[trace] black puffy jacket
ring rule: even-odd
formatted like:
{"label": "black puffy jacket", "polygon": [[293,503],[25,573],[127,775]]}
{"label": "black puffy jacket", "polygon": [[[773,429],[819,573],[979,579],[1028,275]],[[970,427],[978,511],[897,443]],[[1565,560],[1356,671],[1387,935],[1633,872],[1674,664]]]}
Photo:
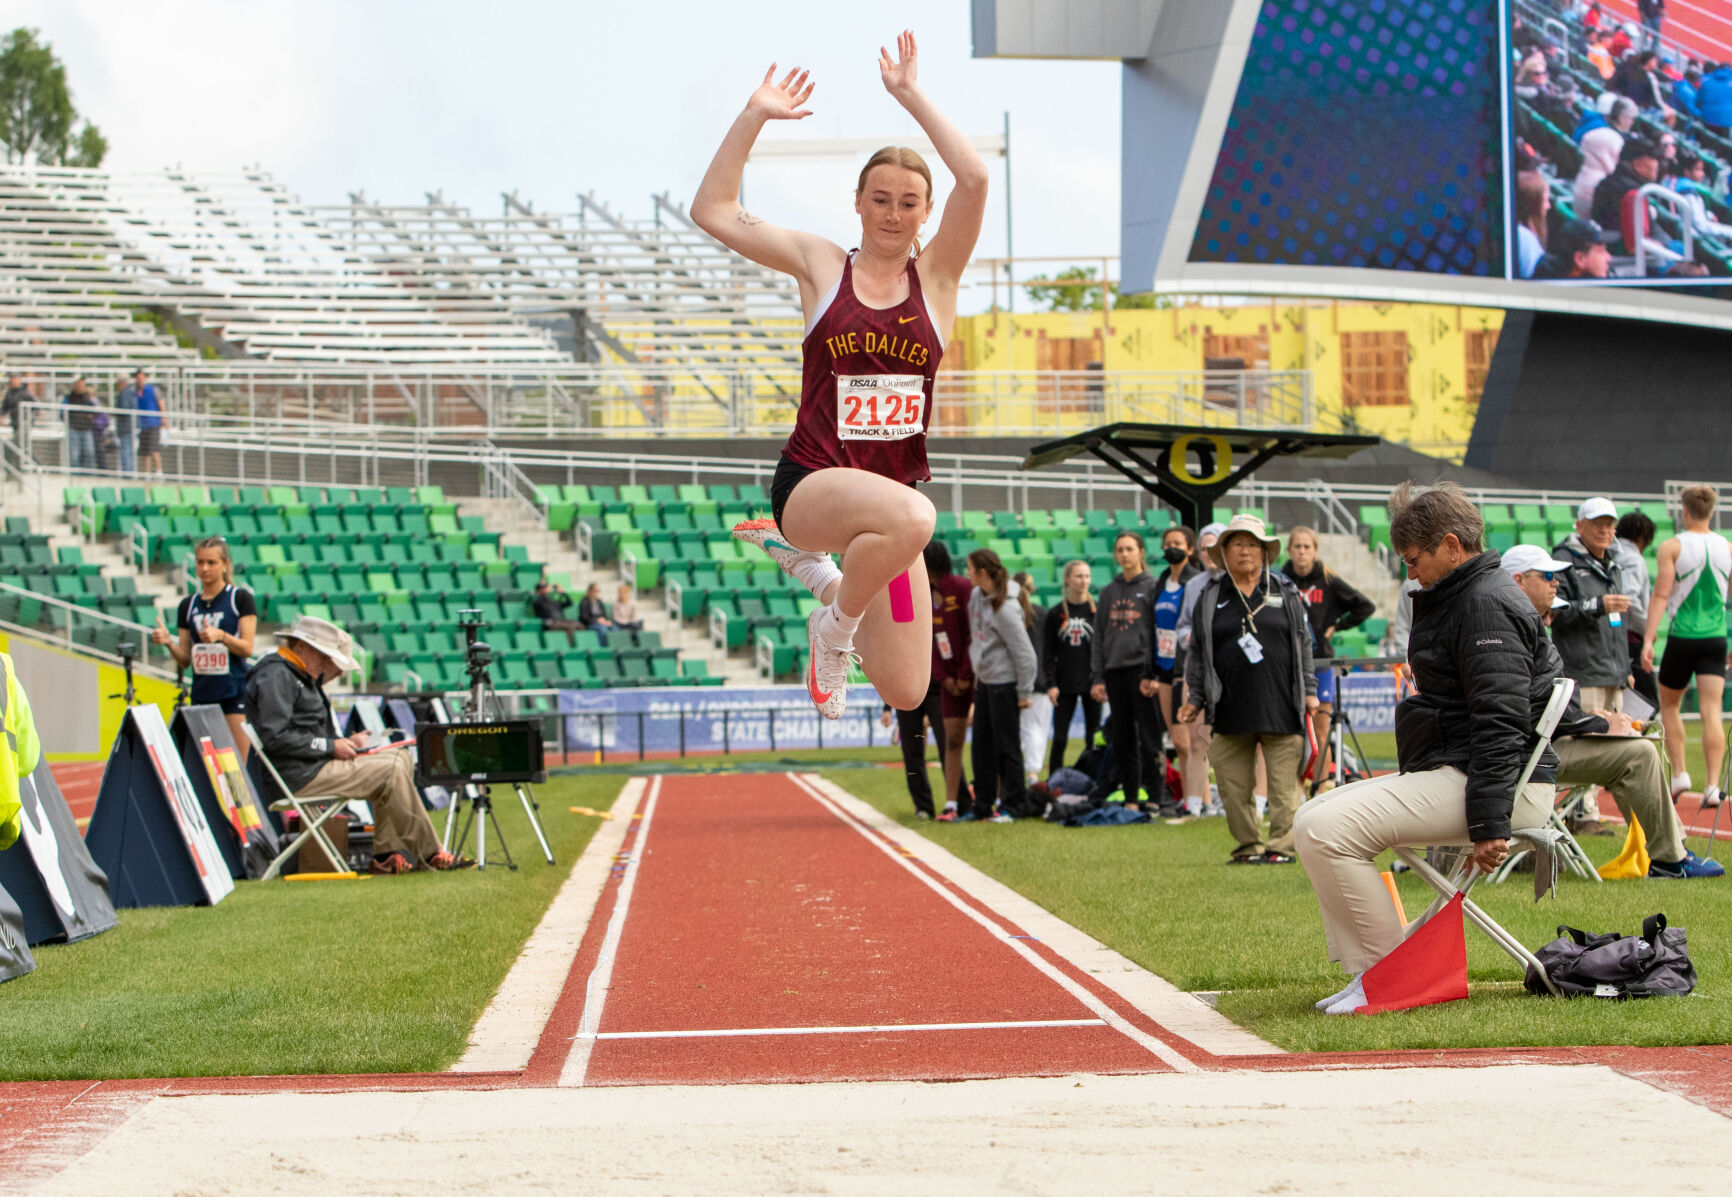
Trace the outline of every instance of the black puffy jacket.
{"label": "black puffy jacket", "polygon": [[[1413,622],[1407,651],[1418,693],[1400,703],[1396,712],[1397,751],[1402,773],[1454,766],[1467,773],[1466,814],[1472,841],[1508,838],[1516,782],[1537,740],[1536,729],[1559,671],[1534,608],[1492,551],[1469,559],[1431,587],[1413,594]],[[1530,781],[1555,782],[1558,759],[1548,748]]]}

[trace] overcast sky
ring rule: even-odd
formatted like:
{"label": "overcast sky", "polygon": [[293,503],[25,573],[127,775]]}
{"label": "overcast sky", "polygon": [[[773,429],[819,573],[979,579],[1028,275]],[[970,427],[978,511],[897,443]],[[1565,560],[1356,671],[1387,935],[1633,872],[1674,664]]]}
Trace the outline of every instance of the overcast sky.
{"label": "overcast sky", "polygon": [[[232,169],[257,163],[312,203],[342,203],[357,188],[376,200],[418,204],[433,189],[486,215],[500,211],[499,192],[514,189],[542,211],[572,211],[577,192],[592,191],[624,216],[649,216],[652,192],[689,200],[720,137],[771,61],[810,66],[818,83],[810,119],[772,131],[792,136],[908,138],[918,130],[878,82],[876,51],[907,24],[921,40],[921,84],[967,133],[996,133],[1011,113],[1015,236],[1018,256],[1115,254],[1118,240],[1119,64],[973,60],[967,0],[841,4],[825,0],[638,0],[460,3],[455,0],[13,0],[5,21],[37,27],[67,65],[76,104],[110,139],[112,168]],[[769,219],[819,231],[848,246],[858,240],[851,200],[856,165],[835,162],[748,167],[744,191],[751,206]],[[992,200],[976,256],[1001,256],[1005,245],[1003,166],[995,162]]]}

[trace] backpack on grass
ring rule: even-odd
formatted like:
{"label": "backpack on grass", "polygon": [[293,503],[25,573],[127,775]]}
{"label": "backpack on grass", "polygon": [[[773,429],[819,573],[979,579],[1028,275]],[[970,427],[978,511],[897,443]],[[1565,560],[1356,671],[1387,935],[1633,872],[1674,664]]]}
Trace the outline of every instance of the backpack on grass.
{"label": "backpack on grass", "polygon": [[[1685,929],[1668,927],[1663,912],[1645,918],[1640,938],[1627,938],[1617,934],[1595,934],[1559,925],[1559,938],[1536,950],[1535,955],[1563,996],[1589,996],[1617,999],[1688,995],[1694,988],[1698,977],[1688,954]],[[1523,983],[1529,992],[1542,995],[1548,992],[1543,980],[1530,965]]]}

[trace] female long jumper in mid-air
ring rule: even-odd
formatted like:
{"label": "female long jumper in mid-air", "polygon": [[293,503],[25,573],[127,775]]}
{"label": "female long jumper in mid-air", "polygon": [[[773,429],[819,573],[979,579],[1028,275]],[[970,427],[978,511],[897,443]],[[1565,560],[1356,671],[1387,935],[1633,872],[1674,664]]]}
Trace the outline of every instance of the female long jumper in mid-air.
{"label": "female long jumper in mid-air", "polygon": [[[881,48],[879,64],[883,85],[918,123],[956,179],[939,231],[922,250],[917,235],[933,208],[931,170],[914,150],[889,146],[872,155],[860,175],[854,203],[861,222],[859,249],[848,251],[817,235],[780,228],[744,210],[738,200],[742,170],[759,131],[768,120],[805,118],[814,84],[797,68],[777,83],[773,64],[724,139],[691,205],[695,222],[733,251],[797,280],[805,319],[802,392],[794,430],[784,448],[771,487],[773,517],[740,524],[733,535],[761,547],[826,605],[810,615],[807,688],[820,713],[833,720],[843,714],[849,665],[857,660],[886,703],[913,710],[925,697],[930,682],[931,623],[914,599],[929,593],[921,553],[934,531],[935,508],[913,485],[930,478],[925,449],[936,369],[954,322],[960,279],[979,235],[988,184],[986,167],[970,143],[916,85],[916,39],[900,34],[896,61]],[[840,570],[829,554],[842,554]]]}

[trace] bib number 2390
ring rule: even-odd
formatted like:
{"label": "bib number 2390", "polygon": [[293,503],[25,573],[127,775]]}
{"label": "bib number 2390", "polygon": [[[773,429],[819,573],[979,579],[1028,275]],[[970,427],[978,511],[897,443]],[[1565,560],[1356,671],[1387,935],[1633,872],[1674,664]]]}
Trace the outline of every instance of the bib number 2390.
{"label": "bib number 2390", "polygon": [[839,439],[906,439],[923,431],[926,399],[923,376],[837,376],[837,418]]}

